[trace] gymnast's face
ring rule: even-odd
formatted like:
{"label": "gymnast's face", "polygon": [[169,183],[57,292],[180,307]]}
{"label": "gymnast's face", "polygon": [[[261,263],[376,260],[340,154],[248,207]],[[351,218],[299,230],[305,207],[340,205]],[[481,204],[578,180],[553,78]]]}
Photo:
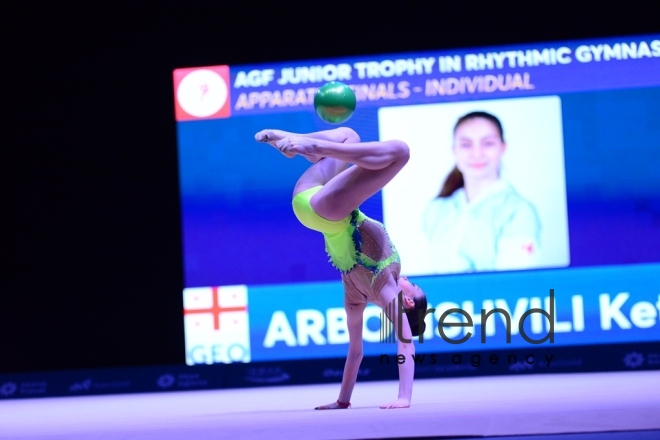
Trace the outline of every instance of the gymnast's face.
{"label": "gymnast's face", "polygon": [[402,291],[403,305],[404,310],[411,309],[415,306],[414,299],[420,298],[424,295],[423,291],[415,284],[410,282],[406,276],[400,276],[398,282],[398,288]]}
{"label": "gymnast's face", "polygon": [[501,159],[507,146],[503,141],[496,125],[488,119],[477,117],[463,122],[456,128],[453,149],[457,167],[468,181],[475,179],[498,179]]}

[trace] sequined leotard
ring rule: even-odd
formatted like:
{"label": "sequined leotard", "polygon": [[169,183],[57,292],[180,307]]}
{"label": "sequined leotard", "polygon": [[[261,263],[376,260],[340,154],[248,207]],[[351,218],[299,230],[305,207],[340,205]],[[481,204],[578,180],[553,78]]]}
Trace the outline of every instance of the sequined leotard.
{"label": "sequined leotard", "polygon": [[293,200],[294,213],[304,226],[323,233],[327,252],[333,265],[340,271],[347,301],[355,304],[371,302],[380,305],[380,291],[391,275],[397,282],[400,272],[400,261],[399,256],[382,223],[365,216],[358,208],[347,217],[338,221],[324,219],[314,212],[310,204],[311,197],[323,187],[317,186],[297,194]]}

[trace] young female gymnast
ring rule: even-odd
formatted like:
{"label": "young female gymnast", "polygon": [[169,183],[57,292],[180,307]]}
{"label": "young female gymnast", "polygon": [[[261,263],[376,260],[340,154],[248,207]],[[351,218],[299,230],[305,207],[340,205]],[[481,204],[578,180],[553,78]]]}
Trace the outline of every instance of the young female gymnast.
{"label": "young female gymnast", "polygon": [[[397,353],[405,356],[406,362],[399,364],[399,384],[398,399],[380,408],[406,408],[410,406],[415,363],[411,359],[415,349],[411,337],[423,333],[427,302],[423,290],[400,275],[400,262],[398,254],[382,224],[365,216],[359,209],[360,204],[384,187],[403,167],[410,157],[407,144],[397,140],[382,142],[361,142],[357,134],[348,127],[300,135],[277,130],[263,130],[255,135],[255,140],[272,145],[289,158],[299,154],[313,163],[298,180],[293,193],[293,211],[304,226],[323,233],[331,263],[340,271],[345,293],[344,298],[349,336],[349,348],[344,370],[341,388],[336,402],[320,406],[315,409],[348,409],[363,354],[362,330],[363,326],[363,312],[368,302],[382,307],[393,324],[397,335]],[[400,299],[405,313],[401,314],[399,323],[398,303]]]}

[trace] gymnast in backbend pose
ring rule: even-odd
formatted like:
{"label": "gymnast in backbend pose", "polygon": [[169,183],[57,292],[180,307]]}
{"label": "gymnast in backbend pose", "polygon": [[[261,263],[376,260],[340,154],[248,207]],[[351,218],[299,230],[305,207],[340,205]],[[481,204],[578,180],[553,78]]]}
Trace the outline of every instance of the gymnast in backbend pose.
{"label": "gymnast in backbend pose", "polygon": [[[409,149],[405,143],[397,140],[381,142],[361,142],[357,134],[348,127],[300,135],[277,130],[263,130],[255,135],[256,141],[268,143],[290,158],[300,154],[313,163],[298,180],[293,193],[293,211],[304,226],[323,233],[331,263],[340,271],[345,293],[344,300],[350,342],[340,392],[336,402],[320,406],[315,409],[339,409],[348,408],[363,354],[363,312],[368,302],[384,309],[393,324],[397,335],[398,354],[405,356],[406,362],[399,364],[399,384],[398,399],[380,408],[406,408],[410,406],[415,363],[411,359],[415,349],[411,338],[423,332],[427,302],[424,292],[404,276],[400,276],[400,263],[399,256],[382,224],[365,216],[359,209],[360,204],[380,190],[402,169],[409,159]],[[404,313],[398,313],[400,300]],[[386,307],[393,302],[394,307]]]}

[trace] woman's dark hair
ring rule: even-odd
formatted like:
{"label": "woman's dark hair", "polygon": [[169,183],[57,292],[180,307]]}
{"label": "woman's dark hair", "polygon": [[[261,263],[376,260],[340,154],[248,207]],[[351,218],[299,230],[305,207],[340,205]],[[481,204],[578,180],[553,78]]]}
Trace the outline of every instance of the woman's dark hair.
{"label": "woman's dark hair", "polygon": [[[458,169],[457,167],[454,167],[445,180],[438,196],[439,198],[450,197],[455,191],[464,186],[464,181],[462,173]],[[496,127],[500,135],[500,139],[504,142],[503,129],[501,123],[497,117],[489,113],[481,111],[476,111],[467,114],[459,118],[454,127],[454,135],[460,125],[465,122],[477,118],[483,118],[493,123]]]}
{"label": "woman's dark hair", "polygon": [[[426,296],[424,295],[421,297],[413,299],[415,304],[413,308],[405,312],[412,332],[412,336],[418,336],[423,333],[424,333],[425,329],[424,317],[426,316],[426,312],[428,307],[427,302]],[[420,320],[420,316],[423,318]]]}

